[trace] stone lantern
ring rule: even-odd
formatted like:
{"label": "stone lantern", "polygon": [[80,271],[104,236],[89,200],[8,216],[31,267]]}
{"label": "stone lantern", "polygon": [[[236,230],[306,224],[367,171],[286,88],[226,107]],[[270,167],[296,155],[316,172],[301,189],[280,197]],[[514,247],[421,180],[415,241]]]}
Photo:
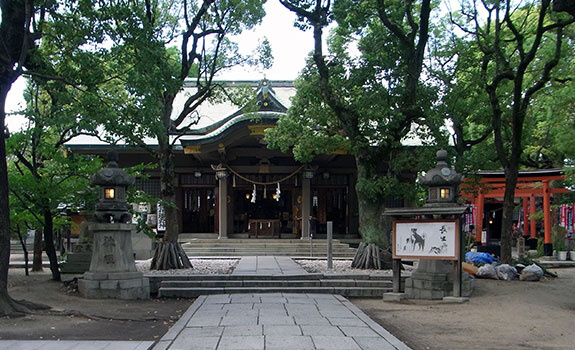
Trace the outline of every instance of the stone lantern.
{"label": "stone lantern", "polygon": [[89,225],[88,229],[93,232],[94,240],[93,249],[89,271],[83,274],[83,278],[79,280],[79,292],[83,297],[95,299],[102,298],[131,299],[142,299],[149,298],[149,281],[141,272],[137,271],[135,264],[131,238],[135,228],[135,224],[129,224],[131,217],[126,199],[126,191],[127,187],[134,184],[135,178],[129,175],[123,170],[118,167],[117,161],[118,155],[114,152],[108,152],[108,166],[100,170],[92,179],[92,183],[100,187],[100,200],[96,205],[94,216],[96,222]]}
{"label": "stone lantern", "polygon": [[126,190],[128,186],[132,186],[135,182],[135,177],[128,175],[123,169],[119,168],[117,163],[118,153],[111,151],[108,154],[108,162],[107,167],[99,170],[92,178],[92,184],[99,187],[99,201],[95,207],[95,221],[105,223],[128,223],[131,219],[131,215],[129,212],[129,207],[126,201]]}
{"label": "stone lantern", "polygon": [[458,194],[458,187],[462,180],[462,175],[456,172],[454,169],[450,168],[447,162],[448,154],[446,150],[439,150],[436,154],[437,163],[435,167],[426,172],[424,176],[419,177],[419,181],[423,186],[428,187],[428,200],[426,206],[438,206],[444,203],[450,206],[456,202]]}
{"label": "stone lantern", "polygon": [[[401,293],[400,262],[401,258],[394,260],[394,293],[388,293],[383,300],[400,300],[405,297],[413,299],[440,299],[459,302],[466,301],[473,288],[473,283],[467,274],[462,274],[461,263],[462,259],[462,243],[460,221],[456,221],[455,225],[460,224],[456,231],[455,242],[457,259],[443,259],[432,255],[433,253],[423,241],[426,248],[418,257],[419,261],[418,266],[405,281],[405,293]],[[469,207],[457,204],[458,187],[463,177],[447,164],[448,154],[446,150],[440,150],[436,153],[437,161],[435,167],[427,171],[424,176],[419,177],[419,181],[423,186],[428,187],[428,201],[421,207],[387,209],[383,215],[392,217],[397,221],[418,223],[446,222],[460,220],[461,216],[469,211]],[[433,236],[429,235],[423,240],[428,240]],[[437,236],[437,232],[431,231],[431,234]]]}

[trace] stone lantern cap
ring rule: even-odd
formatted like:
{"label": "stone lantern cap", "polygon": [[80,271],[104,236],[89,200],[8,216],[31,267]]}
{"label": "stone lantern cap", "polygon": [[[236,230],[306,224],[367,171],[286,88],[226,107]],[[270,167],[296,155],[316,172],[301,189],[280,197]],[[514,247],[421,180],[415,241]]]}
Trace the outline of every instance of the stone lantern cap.
{"label": "stone lantern cap", "polygon": [[106,168],[101,168],[92,178],[92,184],[99,186],[123,186],[125,187],[134,185],[135,181],[135,177],[129,175],[122,169],[118,167],[118,154],[114,151],[109,151],[107,155],[108,164]]}
{"label": "stone lantern cap", "polygon": [[446,150],[439,150],[436,154],[437,163],[435,167],[427,171],[425,175],[419,177],[419,182],[423,185],[427,187],[448,186],[454,187],[459,185],[462,181],[462,174],[457,173],[454,169],[450,168],[447,162],[448,154]]}

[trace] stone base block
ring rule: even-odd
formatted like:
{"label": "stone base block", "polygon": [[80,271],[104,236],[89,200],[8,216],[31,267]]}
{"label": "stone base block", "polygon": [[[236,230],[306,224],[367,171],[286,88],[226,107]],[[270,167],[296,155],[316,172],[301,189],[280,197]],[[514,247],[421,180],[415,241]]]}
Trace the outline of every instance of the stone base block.
{"label": "stone base block", "polygon": [[383,298],[384,301],[387,302],[400,302],[407,299],[407,297],[406,293],[384,293]]}
{"label": "stone base block", "polygon": [[445,297],[443,298],[443,302],[448,303],[464,303],[469,301],[469,298],[465,297],[456,297],[448,296],[450,297]]}
{"label": "stone base block", "polygon": [[[405,293],[409,299],[441,300],[447,297],[453,296],[453,275],[451,275],[440,273],[413,273],[410,278],[406,279],[405,286]],[[474,281],[466,272],[463,276],[462,287],[462,296],[467,297],[471,296],[473,289]]]}
{"label": "stone base block", "polygon": [[113,279],[102,280],[96,279],[85,279],[85,278],[78,281],[79,292],[82,297],[90,299],[103,299],[107,298],[118,299],[150,299],[150,287],[148,278],[120,279],[113,280]]}

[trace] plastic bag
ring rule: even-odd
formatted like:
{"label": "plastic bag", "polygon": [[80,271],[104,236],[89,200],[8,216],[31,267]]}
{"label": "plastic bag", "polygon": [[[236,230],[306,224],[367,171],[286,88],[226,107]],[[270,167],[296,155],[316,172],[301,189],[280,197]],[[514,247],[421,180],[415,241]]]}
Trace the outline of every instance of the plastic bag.
{"label": "plastic bag", "polygon": [[468,262],[471,262],[479,264],[479,263],[490,264],[494,262],[498,262],[498,259],[485,252],[467,252],[465,256],[465,260]]}
{"label": "plastic bag", "polygon": [[503,264],[496,267],[497,274],[500,280],[511,281],[517,278],[517,271],[514,267],[507,264]]}
{"label": "plastic bag", "polygon": [[495,268],[494,265],[484,265],[479,268],[476,274],[476,276],[482,278],[495,279],[499,279]]}
{"label": "plastic bag", "polygon": [[520,276],[520,280],[523,281],[539,281],[544,274],[544,272],[542,268],[535,264],[533,264],[524,268]]}

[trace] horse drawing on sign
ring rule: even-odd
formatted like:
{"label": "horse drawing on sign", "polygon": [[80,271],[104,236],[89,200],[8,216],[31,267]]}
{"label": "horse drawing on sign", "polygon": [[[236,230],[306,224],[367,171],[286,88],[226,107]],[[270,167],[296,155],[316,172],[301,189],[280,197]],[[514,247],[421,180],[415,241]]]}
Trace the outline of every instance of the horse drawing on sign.
{"label": "horse drawing on sign", "polygon": [[404,247],[404,251],[405,249],[406,251],[409,246],[413,252],[417,249],[416,248],[421,251],[423,251],[425,246],[425,240],[426,236],[425,233],[421,234],[421,235],[417,233],[417,229],[412,227],[411,231],[411,235],[406,239],[406,243]]}

